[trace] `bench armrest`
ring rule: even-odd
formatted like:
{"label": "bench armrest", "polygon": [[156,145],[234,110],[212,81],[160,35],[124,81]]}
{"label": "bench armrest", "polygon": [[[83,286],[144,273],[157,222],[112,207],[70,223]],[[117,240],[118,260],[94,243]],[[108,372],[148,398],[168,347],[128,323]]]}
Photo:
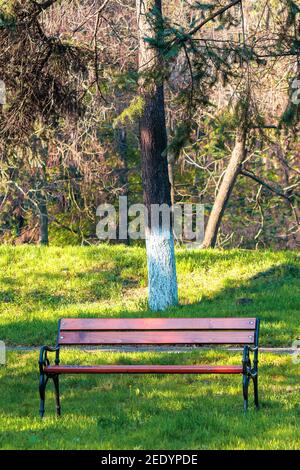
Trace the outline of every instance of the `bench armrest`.
{"label": "bench armrest", "polygon": [[43,368],[48,365],[50,364],[47,353],[50,352],[55,352],[56,354],[56,358],[55,363],[58,364],[59,362],[59,354],[60,348],[58,347],[42,346],[40,350],[39,361],[40,372],[43,373]]}

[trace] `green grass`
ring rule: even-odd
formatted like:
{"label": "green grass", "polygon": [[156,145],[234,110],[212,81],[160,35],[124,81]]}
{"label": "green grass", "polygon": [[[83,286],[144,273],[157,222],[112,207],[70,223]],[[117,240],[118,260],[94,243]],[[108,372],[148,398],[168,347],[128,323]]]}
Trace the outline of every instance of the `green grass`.
{"label": "green grass", "polygon": [[[158,315],[147,310],[146,267],[145,251],[141,248],[103,245],[99,247],[57,247],[43,248],[32,246],[13,247],[0,246],[0,338],[10,345],[38,345],[55,342],[58,318],[65,316],[153,316]],[[160,314],[166,316],[259,316],[262,321],[261,344],[265,346],[290,346],[294,340],[300,337],[300,256],[294,252],[269,252],[237,250],[227,251],[192,251],[179,249],[177,253],[180,306]],[[237,302],[241,298],[251,299],[251,303],[242,305]]]}
{"label": "green grass", "polygon": [[[300,415],[299,392],[299,365],[293,365],[290,357],[261,354],[260,373],[261,409],[257,412],[252,405],[252,387],[250,387],[251,401],[249,411],[245,416],[243,410],[240,376],[160,376],[156,375],[138,376],[67,376],[61,378],[62,404],[63,416],[59,419],[55,418],[52,384],[48,384],[46,399],[46,416],[44,420],[38,419],[37,372],[37,352],[17,353],[12,351],[8,356],[8,365],[0,368],[0,449],[169,449],[300,449],[299,422]],[[120,363],[193,363],[197,361],[207,363],[240,363],[240,354],[229,354],[223,351],[196,351],[181,354],[153,353],[133,353],[128,355],[113,353],[66,351],[62,355],[64,362],[103,363],[111,362]]]}
{"label": "green grass", "polygon": [[[282,355],[260,354],[260,387],[263,408],[257,413],[251,405],[248,415],[243,415],[241,378],[237,376],[109,376],[66,376],[61,379],[63,417],[59,420],[55,419],[52,384],[47,385],[46,418],[41,421],[38,416],[38,390],[37,352],[12,352],[8,353],[8,365],[0,368],[0,449],[300,449],[299,420],[300,416],[299,393],[299,365],[294,365],[290,356]],[[0,247],[0,339],[11,345],[29,345],[55,344],[58,318],[65,316],[157,316],[147,310],[146,266],[145,251],[141,248],[113,247],[103,245],[99,247]],[[300,337],[299,318],[300,278],[299,255],[293,252],[209,251],[187,251],[179,248],[177,254],[180,306],[160,314],[166,316],[259,316],[262,321],[261,344],[265,346],[290,346],[294,340]],[[65,350],[62,354],[63,363],[169,363],[240,364],[242,355],[216,350],[201,350],[178,354],[151,352],[122,353]],[[240,298],[251,300],[240,304]]]}

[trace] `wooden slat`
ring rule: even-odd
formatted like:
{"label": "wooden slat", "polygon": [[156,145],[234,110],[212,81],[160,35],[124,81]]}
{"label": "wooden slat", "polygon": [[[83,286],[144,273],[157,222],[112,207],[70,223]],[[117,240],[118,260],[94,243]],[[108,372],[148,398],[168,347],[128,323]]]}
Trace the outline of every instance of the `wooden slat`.
{"label": "wooden slat", "polygon": [[68,345],[78,345],[83,344],[87,345],[116,344],[214,344],[254,344],[254,332],[250,330],[244,330],[242,331],[103,331],[62,331],[59,336],[58,343]]}
{"label": "wooden slat", "polygon": [[91,374],[147,374],[151,373],[158,374],[241,374],[243,370],[242,366],[231,365],[229,366],[215,366],[203,365],[205,366],[191,365],[186,366],[178,365],[102,365],[98,366],[50,366],[45,368],[45,372],[49,374],[84,374],[82,373]]}
{"label": "wooden slat", "polygon": [[76,318],[67,318],[61,320],[60,329],[65,330],[79,331],[86,330],[173,330],[211,330],[215,329],[220,330],[250,330],[255,329],[256,323],[256,318],[126,318]]}

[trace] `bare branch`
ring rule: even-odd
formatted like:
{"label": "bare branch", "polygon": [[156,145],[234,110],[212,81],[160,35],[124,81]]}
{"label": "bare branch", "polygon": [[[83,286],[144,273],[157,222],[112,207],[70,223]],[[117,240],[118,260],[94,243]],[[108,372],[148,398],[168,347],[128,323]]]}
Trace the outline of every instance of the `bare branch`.
{"label": "bare branch", "polygon": [[266,188],[270,191],[279,196],[290,202],[291,202],[292,198],[286,194],[263,180],[259,177],[257,176],[253,173],[245,169],[244,169],[239,173],[242,175],[250,178],[258,183],[262,186]]}
{"label": "bare branch", "polygon": [[33,1],[34,5],[40,10],[38,11],[43,11],[47,9],[53,5],[58,0],[48,0],[42,3],[38,3],[40,2]]}

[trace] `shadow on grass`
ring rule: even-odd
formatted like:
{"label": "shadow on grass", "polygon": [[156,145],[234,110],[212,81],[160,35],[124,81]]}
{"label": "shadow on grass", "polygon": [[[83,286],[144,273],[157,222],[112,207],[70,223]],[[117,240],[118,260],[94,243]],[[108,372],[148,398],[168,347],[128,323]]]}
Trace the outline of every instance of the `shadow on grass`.
{"label": "shadow on grass", "polygon": [[[68,305],[68,316],[83,317],[187,317],[258,316],[262,321],[262,336],[261,344],[265,346],[283,345],[288,346],[300,335],[299,325],[300,315],[299,289],[300,285],[300,266],[295,261],[274,266],[265,271],[258,272],[250,279],[241,281],[237,280],[225,282],[225,287],[212,297],[208,297],[203,292],[201,302],[173,307],[164,312],[152,312],[146,309],[135,311],[119,308],[115,311],[108,306],[96,314],[93,308],[93,302],[113,296],[117,297],[124,290],[130,289],[138,284],[139,280],[127,278],[123,275],[121,266],[113,272],[109,270],[102,270],[90,277],[90,273],[76,273],[73,278],[80,278],[83,284],[87,279],[87,286],[82,298],[72,291],[66,294],[54,294],[47,289],[33,289],[26,294],[26,299],[31,305],[38,304],[52,310],[53,319],[44,318],[40,307],[31,313],[30,318],[17,320],[15,316],[13,321],[1,324],[1,339],[10,344],[19,344],[40,345],[45,343],[54,344],[57,331],[57,321],[62,315],[60,309]],[[212,266],[224,259],[224,254],[217,252],[201,252],[197,254],[178,253],[178,261],[190,258],[201,266],[207,262]],[[12,304],[19,302],[13,289],[0,291],[0,302]],[[226,259],[240,259],[240,253],[230,252]],[[60,274],[50,274],[61,281],[65,279],[66,273]],[[74,305],[74,311],[70,311],[74,302],[84,303],[79,307]],[[39,273],[38,276],[49,277],[49,273]],[[124,264],[124,253],[122,259]],[[84,302],[88,303],[86,307]]]}
{"label": "shadow on grass", "polygon": [[138,286],[139,282],[138,279],[124,278],[119,272],[101,269],[103,270],[81,273],[72,274],[72,281],[80,280],[83,285],[85,280],[87,281],[86,288],[82,287],[79,292],[76,288],[70,288],[69,292],[57,295],[52,293],[51,282],[58,282],[60,290],[69,279],[67,273],[58,274],[48,273],[39,273],[34,276],[39,281],[42,277],[49,282],[40,288],[35,288],[29,289],[23,294],[19,292],[17,283],[15,288],[8,288],[4,285],[8,282],[0,277],[0,285],[3,284],[5,288],[0,291],[0,303],[7,303],[12,302],[21,303],[23,299],[27,303],[35,303],[55,308],[65,305],[74,303],[74,299],[80,302],[91,302],[105,299],[109,299],[115,295],[117,295],[124,290]]}
{"label": "shadow on grass", "polygon": [[[26,363],[16,367],[4,377],[2,385],[10,394],[9,401],[4,395],[1,399],[4,419],[8,420],[1,442],[18,448],[45,447],[49,448],[68,447],[112,448],[133,448],[139,444],[142,448],[222,448],[246,445],[261,447],[276,446],[280,443],[283,447],[295,446],[299,409],[295,384],[298,384],[298,371],[285,362],[278,365],[264,359],[260,367],[262,406],[260,412],[255,411],[252,402],[252,387],[250,391],[250,409],[246,416],[243,412],[241,377],[200,376],[160,376],[156,375],[138,376],[69,376],[61,378],[62,404],[62,417],[59,421],[54,418],[54,402],[52,382],[48,386],[46,400],[46,420],[40,421],[38,417],[37,375],[31,366],[27,368],[32,362],[33,355],[29,354]],[[222,362],[229,358],[231,362],[239,362],[240,355],[233,356],[220,353]],[[155,362],[170,363],[170,354],[159,354]],[[206,362],[213,362],[216,358],[206,357]],[[181,357],[174,355],[174,362],[181,361]],[[193,363],[194,353],[187,362]],[[18,392],[22,384],[22,394]]]}

